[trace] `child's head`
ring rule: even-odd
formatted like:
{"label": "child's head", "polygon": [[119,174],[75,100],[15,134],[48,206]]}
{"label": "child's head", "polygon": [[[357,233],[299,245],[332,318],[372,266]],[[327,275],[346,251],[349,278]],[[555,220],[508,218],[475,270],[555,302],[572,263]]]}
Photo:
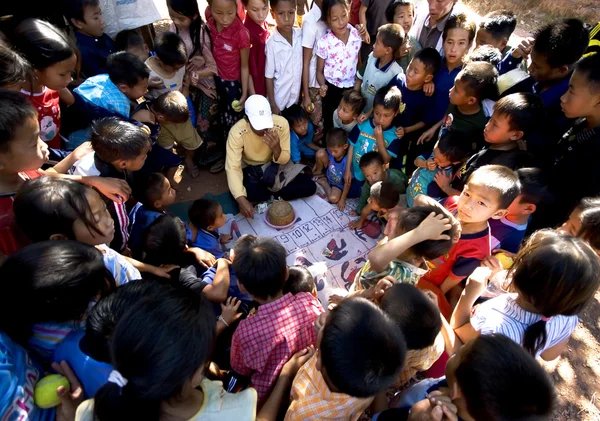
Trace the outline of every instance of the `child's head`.
{"label": "child's head", "polygon": [[91,143],[97,157],[103,161],[111,164],[117,169],[121,171],[139,171],[143,166],[150,148],[150,140],[146,131],[139,127],[129,122],[123,121],[116,117],[110,117],[95,121],[92,125]]}
{"label": "child's head", "polygon": [[175,90],[173,91],[169,91],[162,94],[152,102],[151,107],[152,112],[154,113],[159,124],[169,123],[178,124],[187,122],[190,118],[190,113],[187,101],[184,95],[179,91]]}
{"label": "child's head", "polygon": [[534,130],[539,127],[544,116],[544,107],[543,102],[540,96],[529,93],[515,93],[506,96],[497,101],[494,106],[494,111],[483,132],[485,141],[491,144],[504,144],[516,142],[521,139],[526,139],[529,134]]}
{"label": "child's head", "polygon": [[277,27],[280,31],[286,32],[292,31],[293,26],[296,18],[296,0],[270,0],[271,13],[276,23]]}
{"label": "child's head", "polygon": [[[25,343],[31,334],[31,324],[50,321],[56,322],[81,321],[92,300],[106,295],[116,288],[114,278],[104,265],[102,253],[93,246],[74,241],[45,241],[30,245],[16,252],[7,258],[0,267],[0,278],[2,282],[3,292],[0,298],[0,329],[8,334],[15,340],[21,343]],[[19,317],[14,317],[14,308],[25,308],[29,310],[20,313]]]}
{"label": "child's head", "polygon": [[475,37],[476,29],[475,23],[464,13],[459,13],[449,17],[447,21],[442,34],[444,55],[448,66],[455,67],[461,64],[463,58],[469,50]]}
{"label": "child's head", "polygon": [[[600,261],[592,248],[581,239],[549,230],[543,230],[535,232],[519,252],[511,269],[512,278],[511,289],[546,319],[557,315],[577,315],[590,301],[594,300],[594,295],[600,285]],[[534,356],[543,348],[546,342],[546,320],[542,319],[526,328],[523,340],[523,347]]]}
{"label": "child's head", "polygon": [[148,90],[149,68],[137,57],[129,52],[119,51],[108,56],[106,64],[107,72],[111,81],[117,86],[119,90],[131,100],[136,100],[143,96]]}
{"label": "child's head", "polygon": [[95,395],[94,409],[95,415],[100,421],[123,419],[160,419],[164,402],[181,399],[185,396],[189,396],[201,383],[215,339],[215,325],[212,307],[202,296],[186,288],[170,287],[160,294],[142,298],[131,306],[118,321],[111,338],[110,349],[111,361],[115,370],[128,382],[123,387],[108,381]]}
{"label": "child's head", "polygon": [[469,62],[459,73],[456,78],[454,85],[450,90],[450,103],[459,106],[471,106],[476,104],[485,99],[496,99],[498,96],[497,82],[498,74],[496,67],[486,62]]}
{"label": "child's head", "polygon": [[305,111],[299,104],[294,104],[281,112],[281,114],[288,122],[291,130],[293,130],[300,138],[305,136],[308,131],[308,119]]}
{"label": "child's head", "polygon": [[16,92],[20,92],[24,84],[29,80],[30,74],[30,66],[28,62],[7,45],[0,41],[0,90],[7,90]]}
{"label": "child's head", "polygon": [[142,249],[143,261],[149,264],[155,265],[170,264],[179,264],[186,247],[186,231],[184,223],[177,217],[169,214],[166,214],[159,217],[146,228],[142,235]]}
{"label": "child's head", "polygon": [[474,420],[544,420],[549,418],[552,413],[555,400],[554,386],[543,367],[518,344],[502,334],[482,335],[464,345],[446,364],[446,376],[452,399],[459,402],[463,401],[467,411]]}
{"label": "child's head", "polygon": [[349,20],[349,16],[350,12],[348,3],[344,0],[323,0],[321,9],[322,13],[321,20],[325,22],[335,35],[338,36],[345,33]]}
{"label": "child's head", "polygon": [[381,300],[380,306],[391,318],[402,333],[405,339],[408,350],[420,350],[432,346],[441,330],[442,323],[440,316],[440,312],[436,304],[423,292],[412,285],[399,283],[386,290]]}
{"label": "child's head", "polygon": [[250,235],[243,235],[237,242],[234,250],[235,256],[232,266],[238,278],[240,285],[256,300],[267,300],[278,295],[282,290],[288,275],[288,271],[286,261],[286,252],[283,246],[273,239],[268,237],[257,237]]}
{"label": "child's head", "polygon": [[168,73],[175,73],[187,64],[187,55],[185,45],[181,37],[177,34],[173,32],[164,32],[155,36],[154,45],[156,56],[161,63],[162,68]]}
{"label": "child's head", "polygon": [[114,235],[114,222],[109,213],[103,200],[95,190],[76,181],[49,177],[41,177],[27,182],[20,189],[15,197],[13,210],[17,224],[30,241],[35,242],[50,240],[75,240],[92,245],[110,244]]}
{"label": "child's head", "polygon": [[208,198],[202,198],[193,202],[193,203],[188,210],[188,219],[196,228],[210,231],[214,231],[226,224],[226,216],[223,212],[222,207],[217,200]]}
{"label": "child's head", "polygon": [[68,0],[65,9],[65,16],[69,22],[77,31],[94,38],[98,38],[102,36],[104,32],[104,22],[102,16],[102,12],[100,7],[99,0]]}
{"label": "child's head", "polygon": [[163,210],[174,203],[176,196],[176,191],[172,188],[168,179],[162,173],[141,173],[136,175],[133,195],[145,208],[159,211]]}
{"label": "child's head", "polygon": [[551,195],[543,171],[538,168],[523,168],[516,171],[519,181],[521,187],[519,195],[512,202],[508,209],[508,216],[524,216],[533,214],[539,207],[549,202]]}
{"label": "child's head", "polygon": [[390,127],[394,118],[399,112],[402,101],[402,96],[400,91],[396,86],[388,87],[386,86],[379,89],[376,93],[373,102],[373,122],[375,126],[380,125],[384,130]]}
{"label": "child's head", "polygon": [[447,131],[436,143],[433,150],[433,158],[438,167],[444,168],[449,166],[458,164],[464,161],[471,155],[472,149],[471,143],[459,132]]}
{"label": "child's head", "polygon": [[185,31],[190,30],[196,20],[201,17],[199,10],[197,0],[167,0],[168,11],[170,17],[178,31]]}
{"label": "child's head", "polygon": [[408,34],[411,28],[413,23],[414,13],[414,2],[411,0],[393,0],[388,6],[385,11],[387,23],[393,23],[401,25],[406,35]]}
{"label": "child's head", "polygon": [[469,53],[467,55],[464,60],[465,63],[476,62],[486,62],[492,65],[497,68],[497,67],[502,60],[502,54],[500,50],[490,45],[481,45]]}
{"label": "child's head", "polygon": [[509,207],[520,191],[520,184],[517,174],[509,168],[499,165],[486,165],[473,172],[467,181],[459,198],[457,206],[458,210],[457,216],[460,221],[466,223],[477,223],[486,221],[491,218],[496,219],[500,219],[506,215]]}
{"label": "child's head", "polygon": [[326,146],[329,153],[333,156],[335,160],[339,161],[346,155],[348,148],[348,140],[346,132],[340,128],[333,128],[328,131],[326,138]]}
{"label": "child's head", "polygon": [[307,292],[316,296],[316,291],[317,292],[313,277],[307,267],[302,265],[295,265],[288,268],[289,275],[284,285],[283,290],[283,294],[291,293],[295,295],[301,292]]}
{"label": "child's head", "polygon": [[556,231],[568,235],[575,236],[581,238],[585,241],[599,254],[600,248],[600,198],[590,197],[582,199],[570,214],[568,219]]}
{"label": "child's head", "polygon": [[433,48],[425,48],[417,52],[411,61],[406,72],[406,82],[409,87],[417,87],[421,88],[426,83],[432,82],[434,77],[441,65],[441,55]]}
{"label": "child's head", "polygon": [[72,80],[72,74],[75,70],[77,59],[73,45],[67,36],[57,28],[49,23],[38,19],[26,19],[16,27],[13,38],[15,48],[30,64],[33,69],[33,74],[39,83],[51,89],[59,91],[67,87]]}
{"label": "child's head", "polygon": [[48,159],[48,146],[39,136],[40,130],[35,107],[22,95],[18,92],[0,91],[0,174],[16,174],[23,171],[34,171],[40,168]]}
{"label": "child's head", "polygon": [[359,167],[362,171],[365,178],[369,185],[372,185],[380,181],[384,181],[387,176],[387,167],[384,162],[383,158],[379,152],[375,151],[372,151],[367,153],[362,156],[359,162]]}
{"label": "child's head", "polygon": [[575,70],[571,78],[568,91],[561,97],[561,108],[567,118],[591,117],[600,114],[600,54],[594,54],[585,57],[575,64]]}
{"label": "child's head", "polygon": [[535,42],[531,54],[531,63],[529,66],[529,73],[536,82],[549,82],[562,79],[568,75],[572,67],[581,57],[587,48],[589,40],[589,35],[582,21],[575,19],[564,19],[562,20],[554,21],[541,28],[537,33],[535,37]]}
{"label": "child's head", "polygon": [[247,16],[260,26],[262,26],[266,20],[268,16],[269,10],[269,4],[268,0],[242,0],[242,4],[243,4],[246,10]]}
{"label": "child's head", "polygon": [[375,42],[373,46],[373,57],[377,59],[388,57],[391,61],[396,55],[403,43],[405,38],[405,34],[404,29],[400,25],[393,23],[389,23],[379,27]]}
{"label": "child's head", "polygon": [[211,14],[215,21],[217,25],[223,28],[227,28],[238,18],[237,13],[237,2],[234,0],[208,0],[208,7],[210,8]]}
{"label": "child's head", "polygon": [[117,51],[124,51],[132,54],[139,58],[143,63],[149,58],[150,54],[149,47],[145,42],[138,29],[131,29],[129,30],[123,30],[118,33],[115,40],[115,43]]}
{"label": "child's head", "polygon": [[371,209],[376,212],[384,210],[388,210],[394,207],[398,204],[400,193],[398,188],[394,183],[379,181],[371,185],[370,191],[370,195],[367,202],[371,205]]}
{"label": "child's head", "polygon": [[503,51],[507,45],[510,37],[516,28],[517,20],[513,12],[506,10],[502,10],[500,11],[494,11],[489,13],[483,17],[479,24],[476,36],[476,46],[488,45]]}
{"label": "child's head", "polygon": [[406,344],[403,336],[392,319],[373,303],[363,298],[350,298],[344,300],[329,313],[325,324],[318,334],[317,345],[317,366],[331,391],[361,398],[374,396],[394,383],[402,368],[406,354]]}
{"label": "child's head", "polygon": [[356,120],[366,105],[366,101],[360,92],[353,89],[351,89],[344,91],[342,98],[339,105],[338,104],[337,113],[339,118],[343,123],[350,122]]}

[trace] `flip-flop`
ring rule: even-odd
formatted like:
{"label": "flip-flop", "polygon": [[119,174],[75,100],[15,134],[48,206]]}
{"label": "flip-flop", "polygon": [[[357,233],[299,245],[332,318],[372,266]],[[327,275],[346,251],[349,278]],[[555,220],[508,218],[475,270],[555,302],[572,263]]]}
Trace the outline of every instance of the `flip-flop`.
{"label": "flip-flop", "polygon": [[200,172],[196,165],[190,166],[192,167],[186,166],[185,168],[191,178],[197,178],[200,174]]}
{"label": "flip-flop", "polygon": [[225,161],[223,158],[215,163],[209,168],[209,172],[213,174],[219,173],[223,171],[225,168]]}

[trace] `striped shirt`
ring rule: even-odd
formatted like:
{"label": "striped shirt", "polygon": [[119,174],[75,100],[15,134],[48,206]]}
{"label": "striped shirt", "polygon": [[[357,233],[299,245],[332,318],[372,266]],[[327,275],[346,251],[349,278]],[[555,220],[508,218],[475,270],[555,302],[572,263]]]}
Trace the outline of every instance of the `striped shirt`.
{"label": "striped shirt", "polygon": [[[521,308],[515,301],[517,294],[504,294],[478,305],[473,309],[470,321],[473,328],[483,334],[499,333],[508,337],[518,344],[522,344],[525,331],[527,327],[541,320],[541,314],[528,312]],[[536,357],[548,349],[568,339],[575,329],[578,323],[578,315],[571,316],[555,315],[546,324],[547,341],[544,347],[537,352]]]}

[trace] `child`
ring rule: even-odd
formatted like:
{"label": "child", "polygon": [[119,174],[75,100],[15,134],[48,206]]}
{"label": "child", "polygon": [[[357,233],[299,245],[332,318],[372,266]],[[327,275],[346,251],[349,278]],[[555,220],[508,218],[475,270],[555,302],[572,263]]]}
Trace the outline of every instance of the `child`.
{"label": "child", "polygon": [[65,15],[70,24],[74,27],[77,47],[81,55],[81,71],[86,78],[100,74],[106,73],[106,60],[109,55],[116,51],[115,44],[111,38],[104,33],[104,23],[99,1],[97,0],[69,0],[65,11]]}
{"label": "child", "polygon": [[317,289],[312,275],[306,266],[300,265],[296,265],[288,267],[288,278],[283,288],[283,294],[291,293],[295,295],[301,292],[307,292],[317,298]]}
{"label": "child", "polygon": [[359,92],[353,89],[344,91],[340,102],[333,114],[333,127],[343,129],[349,135],[358,122],[358,118],[366,104],[365,97]]}
{"label": "child", "polygon": [[272,112],[276,114],[298,102],[301,90],[302,68],[302,39],[301,28],[294,28],[296,5],[296,0],[270,0],[271,13],[278,25],[267,41],[266,46],[266,63],[265,72],[267,96],[271,105]]}
{"label": "child", "polygon": [[348,3],[344,0],[329,0],[323,3],[322,20],[326,22],[329,29],[325,35],[318,40],[316,45],[317,63],[316,78],[320,88],[320,94],[323,99],[324,133],[326,134],[333,125],[332,116],[334,111],[339,105],[344,90],[354,86],[359,52],[362,42],[357,30],[348,23]]}
{"label": "child", "polygon": [[489,45],[484,44],[474,49],[464,57],[464,63],[465,65],[471,62],[475,62],[482,61],[489,63],[497,68],[500,63],[502,59],[501,51],[498,49]]}
{"label": "child", "polygon": [[457,170],[457,166],[465,161],[471,153],[472,147],[469,141],[466,141],[460,134],[450,131],[440,137],[439,141],[435,145],[432,153],[427,156],[422,155],[415,160],[414,164],[417,168],[410,179],[406,196],[406,206],[410,208],[414,205],[414,199],[420,194],[425,194],[438,202],[449,195],[445,191],[447,180],[452,180]]}
{"label": "child", "polygon": [[360,91],[366,100],[366,104],[358,120],[359,124],[363,122],[371,115],[374,97],[379,89],[387,85],[390,80],[400,73],[403,73],[402,69],[394,60],[401,46],[404,39],[404,34],[401,26],[396,24],[387,24],[380,27],[377,33],[377,37],[373,47],[373,52],[369,54],[366,64],[362,73],[359,71],[356,76],[355,89]]}
{"label": "child", "polygon": [[402,45],[397,56],[396,61],[405,72],[407,72],[409,64],[413,59],[416,53],[422,49],[422,47],[414,35],[409,34],[412,27],[415,13],[415,6],[413,0],[393,0],[388,6],[385,11],[387,22],[401,25],[404,31],[405,37]]}
{"label": "child", "polygon": [[231,351],[231,367],[237,373],[244,376],[251,376],[251,386],[257,390],[259,408],[263,405],[277,379],[285,362],[293,353],[316,343],[316,335],[313,326],[314,321],[323,310],[318,300],[309,293],[287,294],[283,296],[282,289],[287,278],[286,253],[284,248],[273,239],[242,236],[236,246],[233,264],[242,292],[246,292],[261,305],[253,317],[242,320],[232,338]]}
{"label": "child", "polygon": [[30,66],[28,62],[16,52],[7,45],[0,41],[0,89],[4,90],[8,90],[16,92],[20,92],[23,87],[29,78]]}
{"label": "child", "polygon": [[361,183],[354,178],[350,181],[345,178],[348,156],[348,140],[345,131],[340,128],[333,128],[328,133],[326,139],[327,149],[318,149],[316,156],[316,162],[314,170],[314,174],[321,174],[326,167],[325,178],[319,178],[318,183],[324,188],[328,201],[337,205],[339,210],[344,211],[346,204],[346,198],[354,198],[360,196],[361,192]]}
{"label": "child", "polygon": [[364,37],[364,44],[361,48],[360,53],[360,57],[361,63],[366,63],[368,55],[372,50],[375,41],[378,28],[387,23],[386,18],[386,10],[387,6],[386,2],[380,2],[372,0],[361,0],[359,12],[359,25],[355,25],[359,31],[360,35]]}
{"label": "child", "polygon": [[132,29],[130,30],[123,30],[118,33],[115,39],[115,43],[116,51],[124,51],[132,54],[139,58],[144,63],[150,56],[150,49],[137,29]]}
{"label": "child", "polygon": [[[520,190],[519,180],[515,172],[508,168],[497,165],[490,165],[478,169],[472,174],[459,197],[449,197],[443,205],[451,212],[456,212],[456,216],[461,225],[462,230],[460,238],[453,246],[449,253],[428,263],[429,271],[418,281],[417,286],[422,289],[428,289],[436,293],[441,313],[448,319],[452,308],[445,295],[450,290],[458,286],[450,296],[458,295],[460,284],[479,264],[485,257],[490,255],[490,236],[488,219],[502,219],[508,212],[508,207],[518,195]],[[419,205],[429,203],[434,204],[438,203],[421,195],[416,198],[415,203]]]}
{"label": "child", "polygon": [[147,59],[145,63],[150,70],[149,81],[150,79],[149,87],[151,90],[150,95],[155,98],[162,94],[172,91],[181,91],[186,98],[189,94],[189,88],[184,81],[185,67],[187,60],[185,45],[180,36],[172,32],[164,32],[157,35],[154,41],[154,48],[156,55]]}
{"label": "child", "polygon": [[[132,183],[132,172],[140,170],[144,164],[145,160],[150,149],[150,142],[147,132],[130,123],[112,117],[97,121],[93,124],[91,142],[94,152],[87,155],[75,163],[69,171],[70,174],[119,178]],[[114,238],[110,243],[110,247],[120,252],[126,248],[129,235],[129,220],[127,207],[124,201],[116,202],[104,197],[108,210],[112,217],[116,228]]]}
{"label": "child", "polygon": [[403,335],[395,325],[391,318],[374,304],[363,298],[353,298],[343,301],[328,314],[324,325],[319,327],[317,343],[318,352],[300,369],[292,385],[291,402],[284,421],[312,421],[326,419],[337,419],[356,421],[373,400],[374,396],[393,384],[401,371],[406,356],[406,345]]}
{"label": "child", "polygon": [[517,18],[513,12],[505,10],[491,12],[484,16],[479,23],[477,31],[475,43],[476,47],[484,45],[489,45],[500,50],[503,59],[511,52],[512,48],[508,44],[509,40],[517,25]]}
{"label": "child", "polygon": [[269,37],[269,29],[266,21],[269,13],[269,3],[265,0],[241,0],[246,10],[246,17],[244,20],[244,24],[250,35],[250,40],[251,44],[249,56],[249,95],[259,94],[266,97],[267,93],[265,79],[266,53],[265,54],[267,40]]}
{"label": "child", "polygon": [[71,76],[75,69],[77,61],[75,51],[68,38],[57,28],[47,22],[36,19],[26,19],[19,24],[14,32],[13,42],[16,49],[30,64],[33,70],[33,76],[21,92],[32,104],[38,111],[37,115],[40,128],[40,137],[52,148],[61,148],[60,131],[61,124],[60,111],[60,99],[67,105],[73,104],[74,99],[67,87],[73,80]]}
{"label": "child", "polygon": [[[484,289],[491,272],[488,267],[478,268],[469,278],[463,294],[452,317],[451,324],[456,334],[454,348],[472,340],[481,334],[502,333],[521,345],[533,356],[549,361],[556,359],[566,347],[569,338],[577,326],[578,315],[592,299],[600,284],[598,273],[600,266],[596,253],[582,240],[547,230],[541,230],[534,234],[519,253],[510,272],[512,276],[511,289],[514,293],[501,295],[472,308]],[[450,334],[450,346],[453,338]]]}
{"label": "child", "polygon": [[316,152],[320,148],[313,142],[314,136],[314,127],[311,121],[306,116],[305,110],[299,104],[293,104],[281,113],[284,118],[288,121],[290,128],[290,147],[291,161],[296,164],[303,158],[314,159]]}
{"label": "child", "polygon": [[350,229],[360,229],[364,224],[367,217],[373,209],[369,202],[369,198],[371,193],[371,186],[378,182],[388,182],[396,186],[396,191],[400,194],[405,192],[407,183],[407,179],[404,173],[396,169],[389,169],[385,164],[382,155],[377,152],[373,151],[367,153],[361,157],[359,165],[363,174],[363,178],[367,180],[362,184],[362,190],[359,202],[355,211],[361,217],[350,224]]}
{"label": "child", "polygon": [[503,335],[497,334],[479,336],[469,347],[463,347],[447,363],[444,377],[436,379],[426,379],[416,384],[407,390],[398,408],[388,409],[375,416],[373,420],[382,421],[405,419],[410,414],[410,419],[429,420],[437,419],[480,420],[519,420],[548,419],[553,412],[556,396],[553,384],[543,367],[519,346]]}
{"label": "child", "polygon": [[221,245],[230,241],[233,236],[226,234],[219,234],[218,229],[225,225],[227,218],[223,211],[222,207],[217,200],[202,198],[193,202],[188,211],[188,216],[191,228],[191,243],[194,247],[198,247],[213,254],[217,259],[225,256]]}
{"label": "child", "polygon": [[600,222],[600,200],[597,198],[583,198],[569,216],[568,220],[563,223],[556,231],[568,235],[579,237],[588,243],[598,255],[600,250]]}

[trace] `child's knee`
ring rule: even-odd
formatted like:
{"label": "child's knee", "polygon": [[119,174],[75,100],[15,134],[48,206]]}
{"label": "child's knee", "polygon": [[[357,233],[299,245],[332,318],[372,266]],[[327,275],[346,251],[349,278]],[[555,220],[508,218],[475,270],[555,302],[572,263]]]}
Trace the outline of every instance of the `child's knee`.
{"label": "child's knee", "polygon": [[339,202],[340,198],[340,196],[334,193],[333,193],[329,195],[328,196],[328,201],[333,204],[337,204]]}
{"label": "child's knee", "polygon": [[320,160],[323,160],[328,159],[327,149],[321,148],[317,150],[316,154],[316,158]]}

